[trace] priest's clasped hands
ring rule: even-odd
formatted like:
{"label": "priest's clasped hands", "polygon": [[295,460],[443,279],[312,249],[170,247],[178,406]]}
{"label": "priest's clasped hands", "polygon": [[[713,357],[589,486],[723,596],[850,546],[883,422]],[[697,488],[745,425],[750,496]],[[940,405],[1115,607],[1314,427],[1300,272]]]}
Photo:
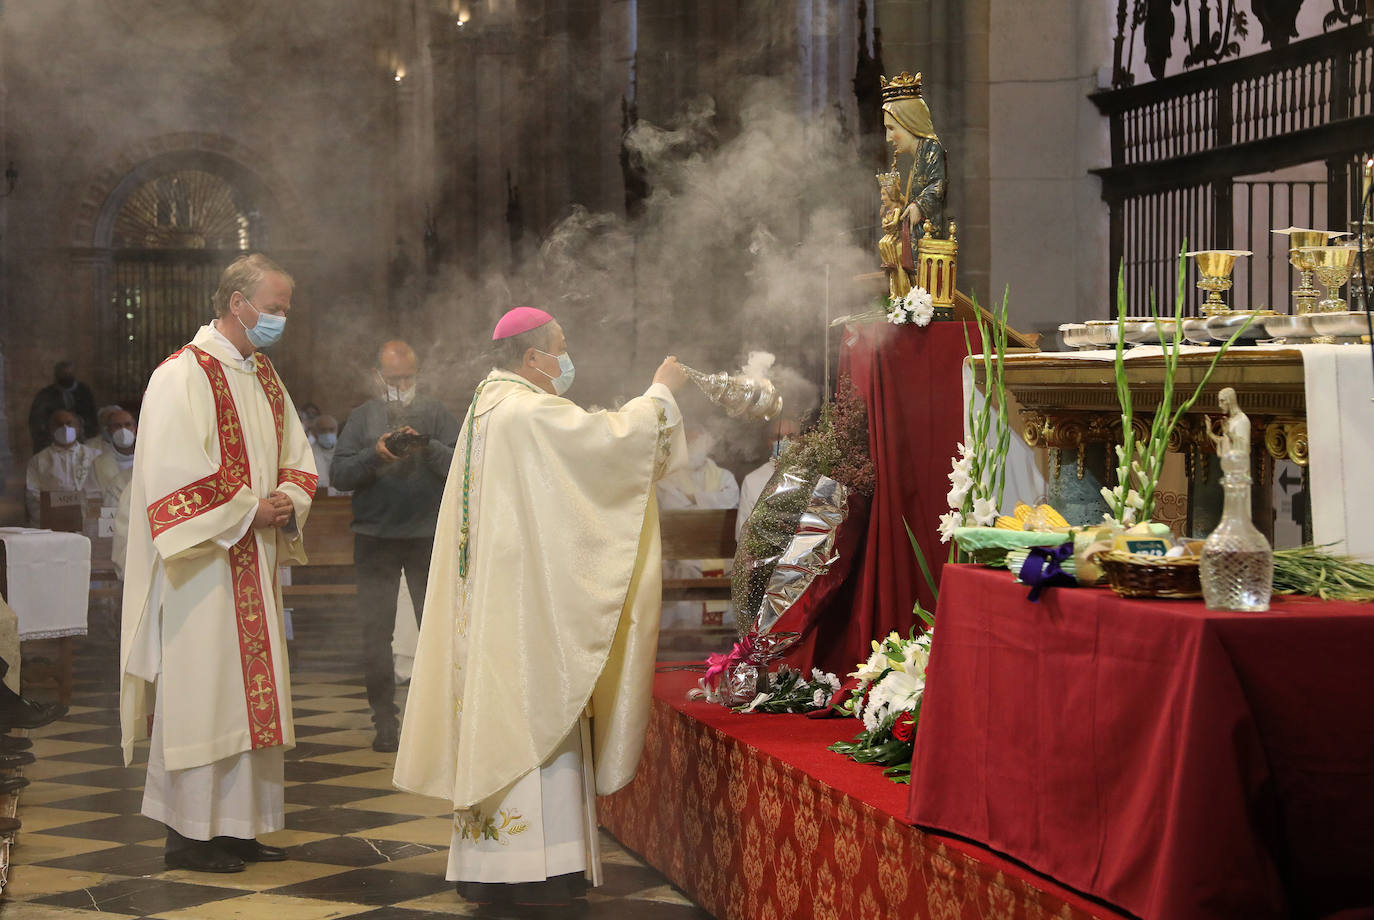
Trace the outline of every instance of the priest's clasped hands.
{"label": "priest's clasped hands", "polygon": [[256,529],[271,527],[278,528],[285,527],[293,515],[294,507],[289,497],[281,491],[273,491],[267,498],[261,499],[252,526]]}

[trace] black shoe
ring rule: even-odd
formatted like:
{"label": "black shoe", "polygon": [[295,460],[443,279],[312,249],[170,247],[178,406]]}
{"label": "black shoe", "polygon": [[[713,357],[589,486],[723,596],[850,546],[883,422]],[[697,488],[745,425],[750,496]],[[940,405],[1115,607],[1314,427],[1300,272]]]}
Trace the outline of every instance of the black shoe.
{"label": "black shoe", "polygon": [[457,881],[455,885],[457,894],[467,902],[483,906],[510,903],[512,885],[504,883],[492,883]]}
{"label": "black shoe", "polygon": [[199,841],[183,839],[186,844],[175,848],[169,847],[164,854],[164,860],[168,868],[213,873],[234,873],[244,871],[247,865],[243,860],[222,850],[211,841]]}
{"label": "black shoe", "polygon": [[34,763],[36,758],[34,754],[30,751],[23,751],[12,753],[0,753],[0,770],[8,770],[15,769],[22,766]]}
{"label": "black shoe", "polygon": [[32,739],[25,737],[0,735],[0,753],[12,753],[29,750],[33,744]]}
{"label": "black shoe", "polygon": [[21,822],[17,817],[0,816],[0,836],[6,836],[11,835],[16,832],[21,828]]}
{"label": "black shoe", "polygon": [[376,736],[372,745],[372,749],[377,752],[390,753],[397,752],[399,745],[399,729],[396,724],[384,723],[377,727]]}
{"label": "black shoe", "polygon": [[60,703],[39,703],[21,696],[15,696],[0,705],[0,725],[7,731],[16,728],[32,729],[44,726],[65,716],[68,711],[68,706]]}
{"label": "black shoe", "polygon": [[269,862],[284,861],[288,859],[286,850],[264,844],[254,839],[245,839],[223,836],[214,838],[212,842],[223,851],[246,862]]}
{"label": "black shoe", "polygon": [[17,775],[9,776],[0,777],[0,795],[11,795],[30,784],[30,780],[26,777]]}
{"label": "black shoe", "polygon": [[534,907],[568,907],[572,905],[573,899],[572,887],[567,875],[547,879],[542,882],[519,883],[513,886],[512,900],[516,905]]}

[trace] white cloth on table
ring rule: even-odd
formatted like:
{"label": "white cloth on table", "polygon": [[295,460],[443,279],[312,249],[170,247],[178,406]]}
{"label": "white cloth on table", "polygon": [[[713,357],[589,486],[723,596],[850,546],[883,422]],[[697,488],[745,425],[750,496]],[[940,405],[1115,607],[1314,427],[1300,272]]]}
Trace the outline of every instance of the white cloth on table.
{"label": "white cloth on table", "polygon": [[595,829],[594,798],[589,808],[585,793],[586,779],[582,743],[587,721],[584,716],[545,763],[476,807],[455,813],[446,878],[450,881],[505,883],[540,881],[561,875],[587,871],[590,857],[599,875],[599,854],[588,833],[588,818]]}
{"label": "white cloth on table", "polygon": [[224,836],[249,839],[282,829],[284,825],[284,749],[278,746],[243,752],[202,766],[166,771],[163,755],[162,698],[158,687],[142,810],[142,814],[169,826],[188,839],[203,840]]}
{"label": "white cloth on table", "polygon": [[1374,371],[1369,347],[1348,345],[1305,345],[1300,348],[1304,363],[1309,459],[1309,497],[1313,526],[1313,545],[1333,544],[1328,551],[1354,556],[1374,564],[1374,503],[1368,488],[1369,462],[1374,453]]}
{"label": "white cloth on table", "polygon": [[86,634],[90,583],[91,541],[82,534],[20,528],[0,528],[0,540],[4,541],[7,561],[8,602],[19,617],[19,635],[22,640],[52,638]]}

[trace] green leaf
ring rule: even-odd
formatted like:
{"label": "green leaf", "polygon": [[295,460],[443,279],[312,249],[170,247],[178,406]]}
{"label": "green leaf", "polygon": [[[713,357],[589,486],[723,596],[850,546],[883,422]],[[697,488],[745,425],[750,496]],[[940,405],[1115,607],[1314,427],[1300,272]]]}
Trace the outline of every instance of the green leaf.
{"label": "green leaf", "polygon": [[[919,567],[934,598],[938,601],[938,588],[920,546],[904,516],[903,522],[913,551],[916,557]],[[916,611],[919,611],[924,621],[928,615],[921,611],[918,603]],[[933,626],[933,617],[926,621]]]}

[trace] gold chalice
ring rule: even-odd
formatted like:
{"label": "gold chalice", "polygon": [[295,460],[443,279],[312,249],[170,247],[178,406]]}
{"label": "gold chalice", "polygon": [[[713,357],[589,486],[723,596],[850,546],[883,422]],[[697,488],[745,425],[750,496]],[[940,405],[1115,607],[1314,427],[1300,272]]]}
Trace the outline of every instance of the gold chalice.
{"label": "gold chalice", "polygon": [[1313,284],[1313,273],[1316,267],[1312,256],[1303,249],[1324,246],[1332,239],[1346,234],[1340,231],[1331,231],[1291,227],[1284,230],[1273,230],[1271,233],[1288,236],[1290,240],[1290,264],[1300,272],[1300,287],[1291,292],[1294,299],[1295,311],[1298,315],[1308,314],[1315,311],[1319,296],[1319,292]]}
{"label": "gold chalice", "polygon": [[1356,249],[1349,246],[1306,246],[1303,250],[1311,255],[1317,280],[1326,288],[1327,297],[1317,305],[1318,312],[1344,312],[1349,309],[1345,300],[1339,297],[1339,289],[1349,280],[1354,264]]}
{"label": "gold chalice", "polygon": [[1225,250],[1207,250],[1187,253],[1188,256],[1193,257],[1201,277],[1196,286],[1201,290],[1208,291],[1209,295],[1200,308],[1200,314],[1206,317],[1227,313],[1229,309],[1221,296],[1222,292],[1229,290],[1234,285],[1231,277],[1236,258],[1253,255],[1250,251]]}

